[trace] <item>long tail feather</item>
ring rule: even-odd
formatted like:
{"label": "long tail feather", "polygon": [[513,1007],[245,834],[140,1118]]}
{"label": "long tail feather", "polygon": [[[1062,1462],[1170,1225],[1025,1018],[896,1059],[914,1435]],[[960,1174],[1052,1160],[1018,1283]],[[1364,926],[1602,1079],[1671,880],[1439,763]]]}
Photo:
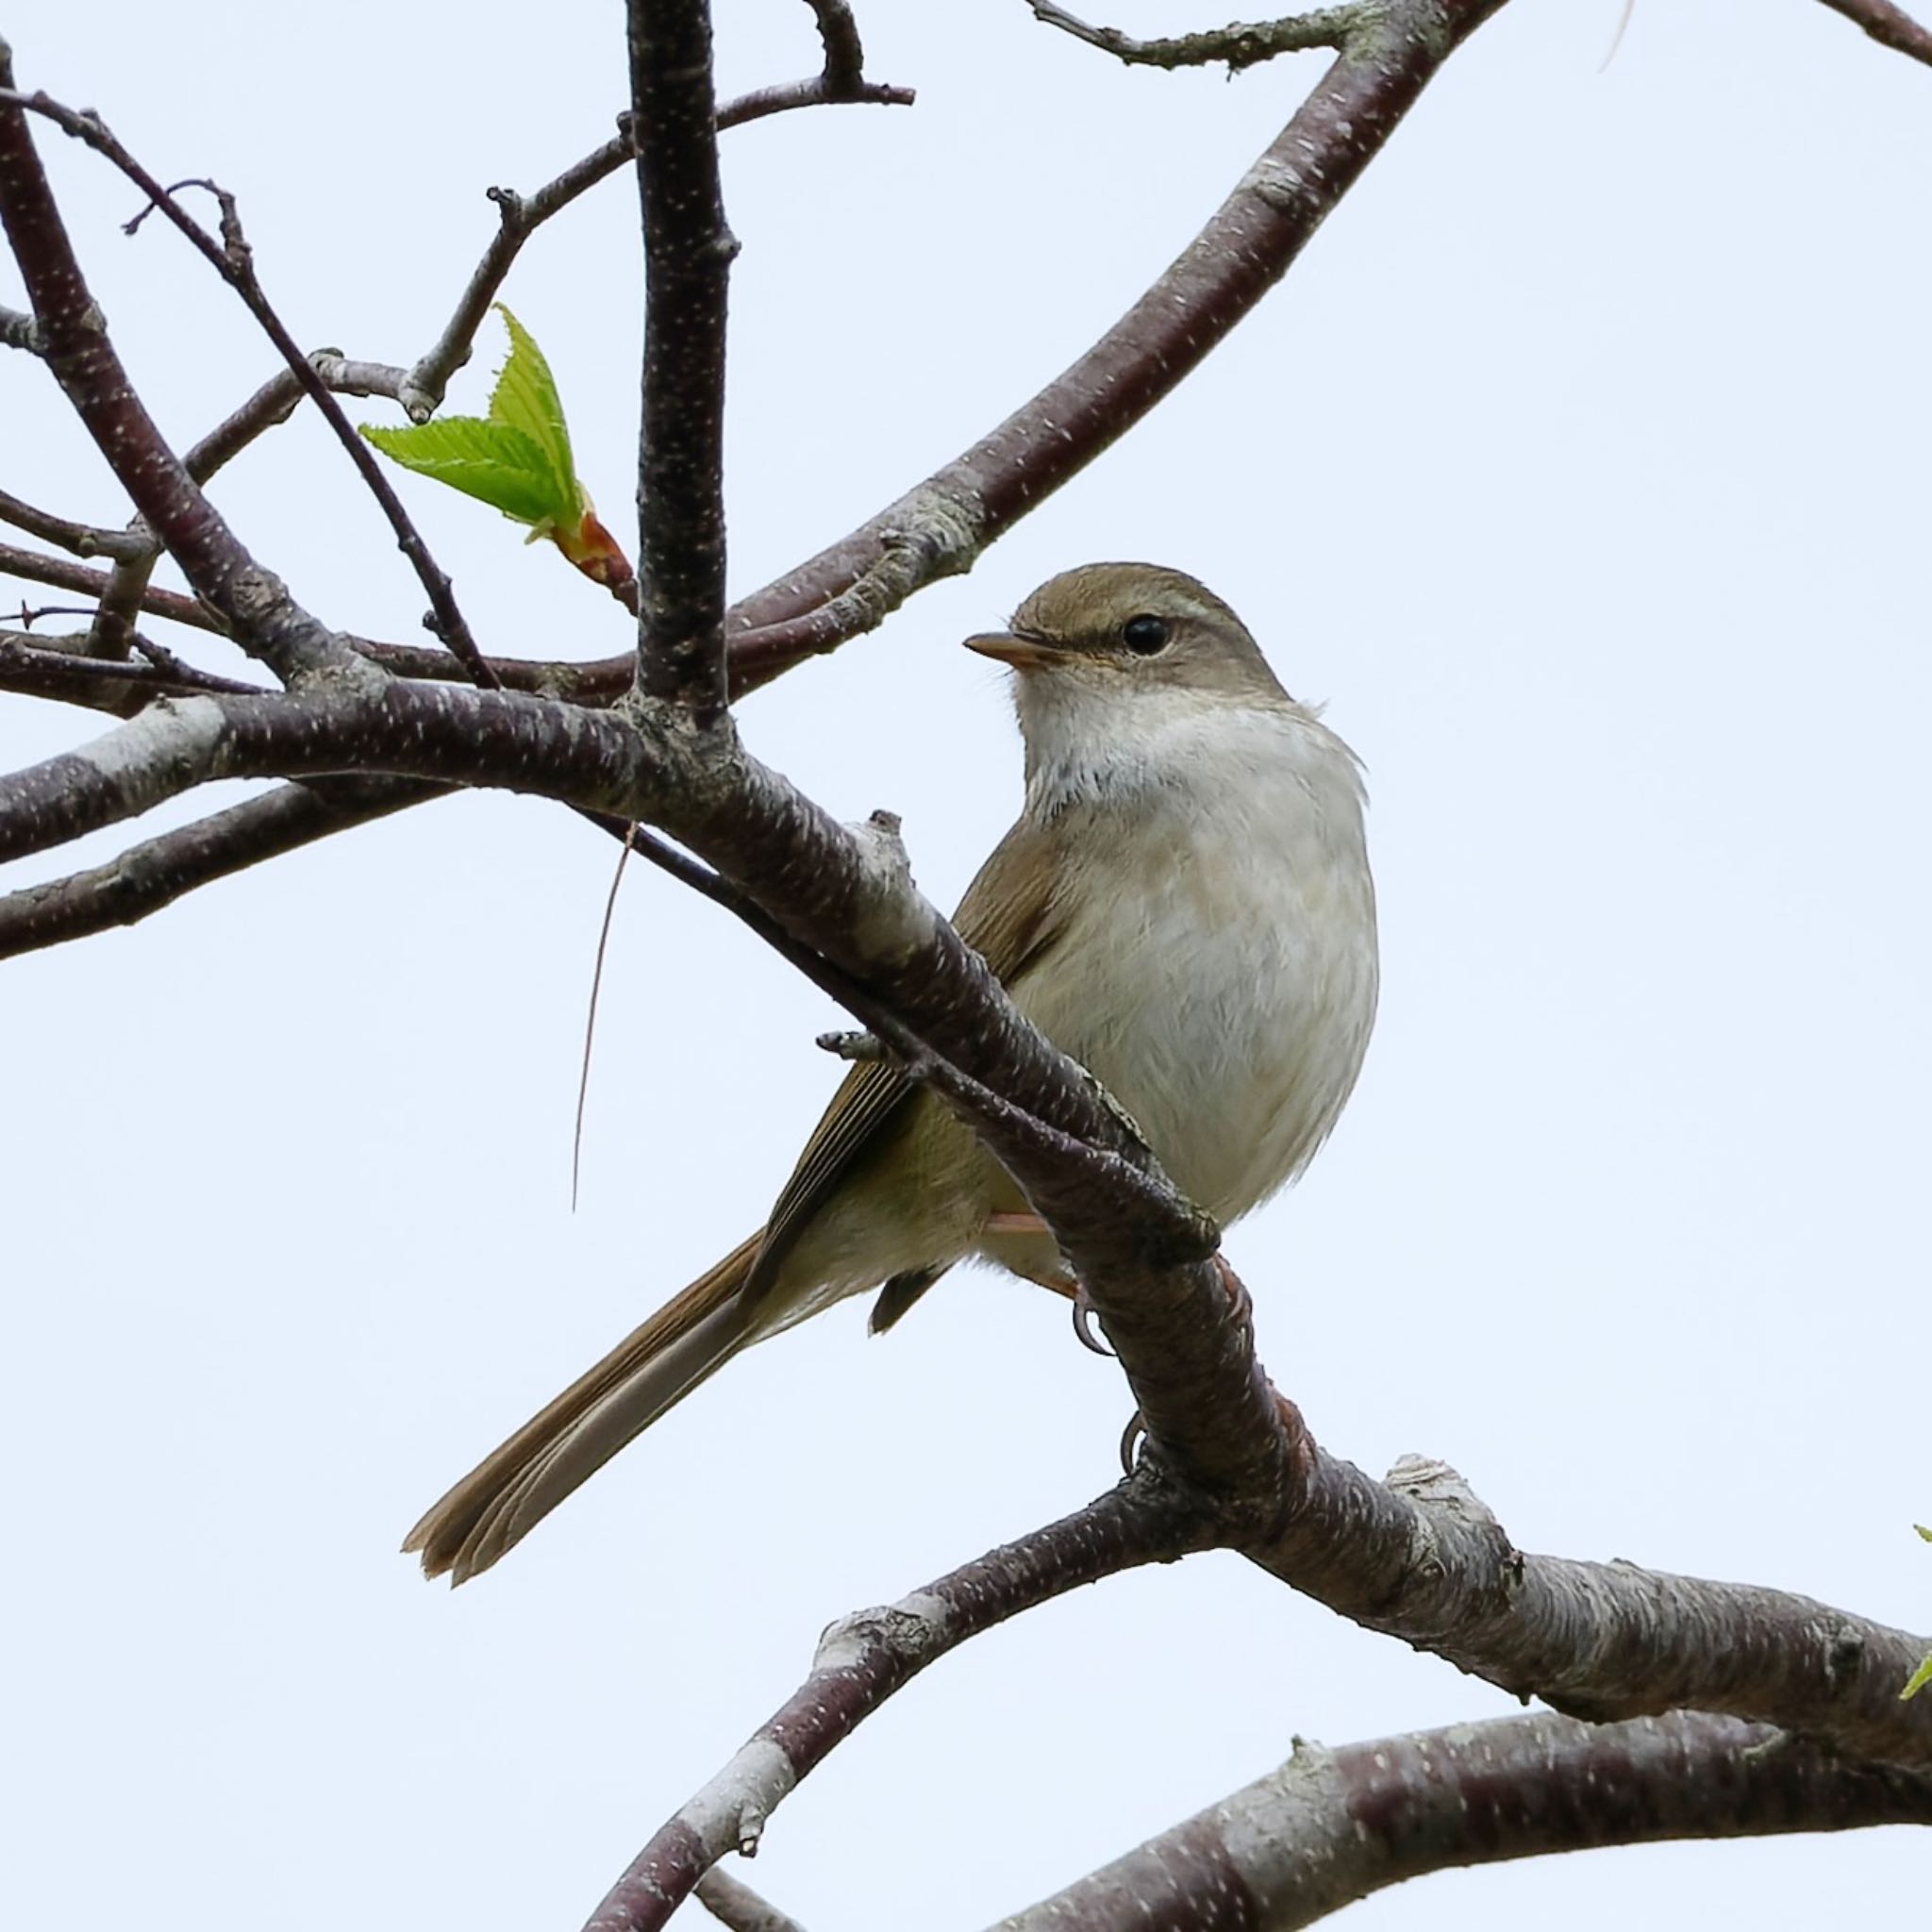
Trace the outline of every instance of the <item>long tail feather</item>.
{"label": "long tail feather", "polygon": [[763,1235],[751,1238],[652,1315],[615,1349],[551,1402],[425,1512],[401,1545],[405,1552],[421,1552],[425,1575],[450,1574],[456,1585],[491,1566],[585,1480],[756,1336],[740,1295]]}

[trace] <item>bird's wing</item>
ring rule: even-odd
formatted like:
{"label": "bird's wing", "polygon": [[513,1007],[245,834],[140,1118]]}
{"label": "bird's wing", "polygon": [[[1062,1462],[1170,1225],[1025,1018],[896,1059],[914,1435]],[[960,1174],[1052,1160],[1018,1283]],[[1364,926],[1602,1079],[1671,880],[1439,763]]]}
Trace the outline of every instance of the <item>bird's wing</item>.
{"label": "bird's wing", "polygon": [[[890,1062],[870,1061],[856,1065],[836,1092],[774,1206],[745,1293],[754,1300],[768,1289],[785,1257],[821,1206],[835,1191],[858,1158],[887,1131],[916,1090]],[[1066,925],[1056,887],[1060,870],[1051,847],[1054,834],[1022,820],[1003,839],[968,887],[953,920],[962,941],[981,954],[994,976],[1009,989],[1051,950]]]}

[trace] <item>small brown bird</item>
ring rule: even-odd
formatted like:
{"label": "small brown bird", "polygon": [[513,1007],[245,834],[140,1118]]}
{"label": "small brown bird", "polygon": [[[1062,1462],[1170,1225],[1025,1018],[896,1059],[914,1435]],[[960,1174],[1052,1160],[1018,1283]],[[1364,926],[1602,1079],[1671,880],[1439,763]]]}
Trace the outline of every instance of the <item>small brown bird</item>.
{"label": "small brown bird", "polygon": [[[1024,811],[969,887],[954,920],[1034,1024],[1095,1075],[1133,1116],[1175,1185],[1226,1225],[1299,1174],[1330,1131],[1355,1082],[1373,1024],[1377,991],[1375,920],[1357,760],[1308,708],[1290,699],[1235,612],[1191,576],[1153,565],[1108,562],[1066,572],[1031,594],[1004,632],[965,641],[1012,667],[1027,777]],[[955,1263],[975,1255],[1065,1291],[1067,1270],[1015,1184],[943,1106],[886,1063],[866,1062],[847,1074],[762,1227],[658,1310],[433,1506],[406,1539],[429,1574],[461,1582],[492,1564],[621,1448],[741,1350],[853,1295],[879,1290],[872,1328],[888,1328]]]}

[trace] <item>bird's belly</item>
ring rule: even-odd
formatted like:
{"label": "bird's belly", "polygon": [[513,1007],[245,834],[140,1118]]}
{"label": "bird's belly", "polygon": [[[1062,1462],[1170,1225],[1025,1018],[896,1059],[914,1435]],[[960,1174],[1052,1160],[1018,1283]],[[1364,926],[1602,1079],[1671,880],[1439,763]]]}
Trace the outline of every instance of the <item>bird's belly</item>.
{"label": "bird's belly", "polygon": [[1239,851],[1187,849],[1158,870],[1152,890],[1122,894],[1094,922],[1108,936],[1068,934],[1091,969],[1079,976],[1077,1005],[1024,985],[1017,1001],[1050,1037],[1083,1062],[1134,1118],[1166,1171],[1185,1194],[1226,1224],[1247,1211],[1300,1172],[1332,1126],[1358,1072],[1374,1012],[1375,971],[1373,901],[1348,872],[1265,841]]}

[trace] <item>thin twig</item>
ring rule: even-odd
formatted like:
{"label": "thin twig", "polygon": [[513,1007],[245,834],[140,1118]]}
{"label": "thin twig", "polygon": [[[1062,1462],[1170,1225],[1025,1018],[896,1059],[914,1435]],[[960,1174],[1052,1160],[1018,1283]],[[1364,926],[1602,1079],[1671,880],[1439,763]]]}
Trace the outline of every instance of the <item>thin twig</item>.
{"label": "thin twig", "polygon": [[1088,25],[1051,0],[1026,0],[1038,21],[1130,63],[1173,70],[1188,66],[1224,63],[1233,74],[1290,52],[1341,48],[1363,24],[1363,10],[1359,6],[1341,5],[1259,24],[1234,24],[1223,28],[1156,40],[1136,39],[1116,28]]}
{"label": "thin twig", "polygon": [[[215,195],[222,212],[219,243],[185,209],[173,191],[162,186],[95,116],[76,112],[42,94],[14,98],[16,103],[43,115],[117,167],[207,259],[237,293],[322,414],[373,495],[430,600],[432,615],[425,621],[479,685],[493,678],[458,604],[449,578],[437,563],[372,451],[356,431],[329,388],[287,330],[261,286],[233,196],[211,182],[198,179],[182,185],[203,188]],[[145,208],[127,226],[131,232],[149,211]]]}
{"label": "thin twig", "polygon": [[80,558],[99,556],[117,559],[133,554],[142,547],[138,539],[130,539],[125,532],[87,525],[43,511],[6,491],[0,490],[0,520],[43,541],[52,542]]}
{"label": "thin twig", "polygon": [[278,579],[259,566],[184,469],[129,381],[78,262],[28,131],[27,114],[41,113],[83,140],[101,133],[98,124],[40,95],[27,97],[13,91],[10,56],[0,42],[0,219],[33,303],[46,360],[71,404],[142,516],[167,545],[196,590],[245,647],[291,684],[328,669],[354,675],[358,662],[350,648],[297,604]]}
{"label": "thin twig", "polygon": [[1932,66],[1932,31],[1890,0],[1821,0],[1824,5],[1857,25],[1874,41],[1917,60]]}
{"label": "thin twig", "polygon": [[[492,186],[486,194],[498,209],[499,226],[468,282],[451,318],[429,349],[388,391],[416,423],[426,421],[442,403],[451,377],[471,359],[475,337],[523,246],[541,225],[635,158],[627,116],[620,133],[529,195]],[[829,75],[755,90],[718,108],[715,125],[721,132],[774,114],[812,106],[854,104],[911,105],[916,97],[912,89],[859,80],[857,85],[835,84]]]}
{"label": "thin twig", "polygon": [[[0,543],[0,574],[47,585],[98,600],[106,592],[109,580],[109,574],[63,559]],[[212,611],[192,597],[163,590],[151,590],[143,594],[142,608],[152,614],[205,632],[225,635],[222,622]]]}
{"label": "thin twig", "polygon": [[43,353],[38,325],[33,316],[0,305],[0,344],[38,356]]}

